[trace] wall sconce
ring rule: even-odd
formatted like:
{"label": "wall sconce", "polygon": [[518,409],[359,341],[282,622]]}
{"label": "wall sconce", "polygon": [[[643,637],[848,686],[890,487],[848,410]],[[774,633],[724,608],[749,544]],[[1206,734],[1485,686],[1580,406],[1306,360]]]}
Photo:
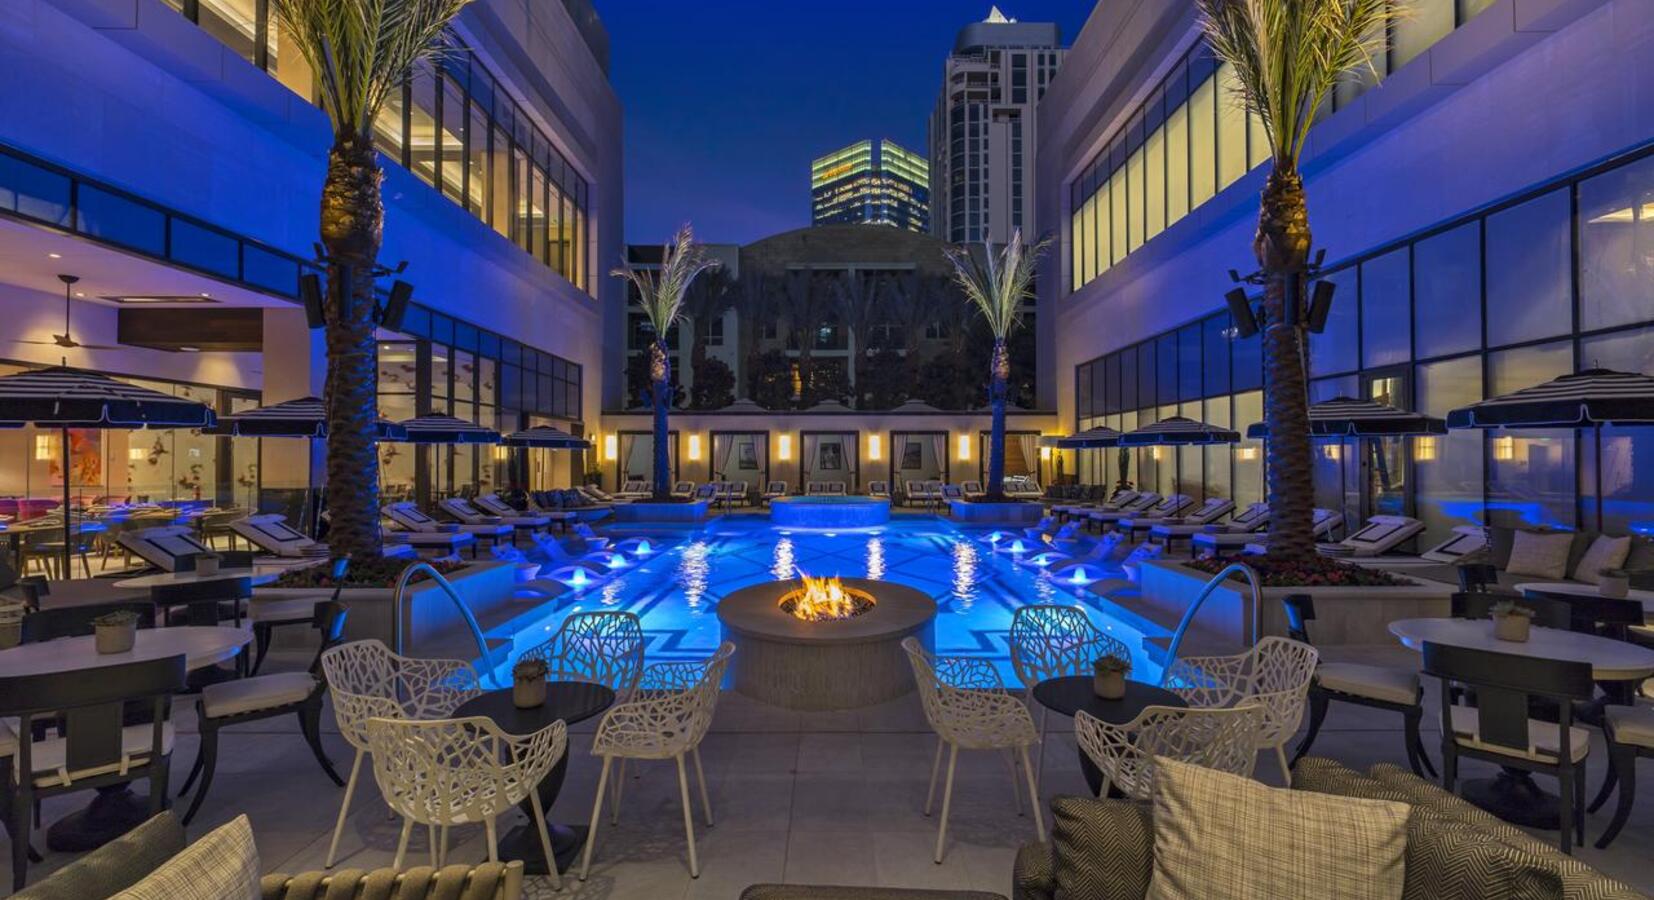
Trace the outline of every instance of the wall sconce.
{"label": "wall sconce", "polygon": [[1151,448],[1151,458],[1157,463],[1161,462],[1164,457],[1164,447],[1160,445],[1156,445]]}
{"label": "wall sconce", "polygon": [[688,438],[687,455],[689,460],[694,461],[700,461],[702,454],[701,436],[697,434],[690,434]]}
{"label": "wall sconce", "polygon": [[34,455],[36,460],[49,460],[53,458],[52,443],[51,435],[47,434],[38,434],[35,438],[35,451]]}
{"label": "wall sconce", "polygon": [[791,459],[792,455],[792,449],[791,436],[787,434],[778,435],[777,456],[780,461],[787,461]]}
{"label": "wall sconce", "polygon": [[961,435],[957,437],[956,448],[956,455],[959,460],[964,461],[968,461],[971,457],[971,437],[968,435]]}
{"label": "wall sconce", "polygon": [[1507,436],[1503,436],[1493,439],[1493,459],[1500,461],[1510,461],[1515,459],[1515,438]]}
{"label": "wall sconce", "polygon": [[510,448],[504,445],[495,445],[493,448],[493,458],[497,461],[504,461],[509,459]]}
{"label": "wall sconce", "polygon": [[1244,461],[1251,461],[1257,459],[1258,451],[1257,447],[1248,446],[1244,446],[1237,449],[1237,458]]}
{"label": "wall sconce", "polygon": [[1041,461],[1050,461],[1052,454],[1052,448],[1048,447],[1039,447],[1039,454]]}
{"label": "wall sconce", "polygon": [[608,461],[614,461],[618,459],[618,436],[615,434],[609,434],[604,436],[603,441],[603,447],[604,459]]}
{"label": "wall sconce", "polygon": [[881,459],[882,453],[882,447],[881,436],[876,434],[871,434],[868,438],[868,456],[869,460],[876,461]]}
{"label": "wall sconce", "polygon": [[1433,436],[1417,436],[1414,442],[1414,462],[1431,462],[1436,460],[1438,451],[1437,438]]}
{"label": "wall sconce", "polygon": [[1323,446],[1322,451],[1322,455],[1327,459],[1334,462],[1341,460],[1341,444],[1334,443]]}
{"label": "wall sconce", "polygon": [[147,453],[143,448],[137,447],[131,447],[128,451],[128,457],[129,461],[137,462],[146,459]]}

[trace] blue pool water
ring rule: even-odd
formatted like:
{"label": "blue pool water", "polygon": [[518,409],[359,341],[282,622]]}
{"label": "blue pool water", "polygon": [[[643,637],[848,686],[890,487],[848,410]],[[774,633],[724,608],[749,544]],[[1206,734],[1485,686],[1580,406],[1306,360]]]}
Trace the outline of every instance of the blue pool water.
{"label": "blue pool water", "polygon": [[[988,529],[965,529],[938,517],[902,517],[878,528],[853,531],[804,531],[774,526],[762,515],[730,515],[715,519],[693,531],[657,536],[658,551],[606,581],[567,595],[495,630],[491,637],[513,641],[512,657],[547,638],[570,612],[603,609],[629,610],[639,615],[648,640],[647,657],[652,661],[705,658],[723,640],[715,609],[721,598],[737,589],[763,582],[795,578],[798,569],[811,575],[857,577],[895,582],[922,590],[940,602],[935,634],[938,654],[980,657],[996,662],[1008,684],[1016,684],[1008,659],[1007,637],[1015,609],[1040,602],[1085,606],[1096,626],[1120,638],[1136,652],[1142,636],[1105,614],[1084,587],[1014,563],[1011,554],[996,552],[980,539]],[[1156,678],[1158,667],[1137,654],[1134,677]]]}

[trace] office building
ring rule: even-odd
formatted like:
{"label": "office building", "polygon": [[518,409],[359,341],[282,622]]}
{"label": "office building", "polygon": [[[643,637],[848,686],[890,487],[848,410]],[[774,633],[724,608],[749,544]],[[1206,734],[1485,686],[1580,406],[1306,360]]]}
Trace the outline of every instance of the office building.
{"label": "office building", "polygon": [[887,139],[876,141],[864,140],[813,160],[811,166],[812,224],[868,224],[885,225],[921,232],[929,231],[929,166],[926,159]]}

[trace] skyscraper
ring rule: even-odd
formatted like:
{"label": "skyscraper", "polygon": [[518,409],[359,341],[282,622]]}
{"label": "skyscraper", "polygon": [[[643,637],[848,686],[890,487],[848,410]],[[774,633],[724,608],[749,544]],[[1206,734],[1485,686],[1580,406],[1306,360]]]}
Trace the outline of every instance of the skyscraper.
{"label": "skyscraper", "polygon": [[1032,229],[1034,218],[1035,109],[1064,56],[1059,29],[1055,23],[1018,23],[993,7],[985,20],[969,24],[958,33],[953,50],[944,63],[942,89],[930,121],[930,161],[933,232],[947,241],[1005,243],[1015,228]]}
{"label": "skyscraper", "polygon": [[811,168],[812,206],[812,224],[881,224],[922,232],[929,231],[929,165],[924,157],[885,139],[880,141],[864,140],[813,160]]}

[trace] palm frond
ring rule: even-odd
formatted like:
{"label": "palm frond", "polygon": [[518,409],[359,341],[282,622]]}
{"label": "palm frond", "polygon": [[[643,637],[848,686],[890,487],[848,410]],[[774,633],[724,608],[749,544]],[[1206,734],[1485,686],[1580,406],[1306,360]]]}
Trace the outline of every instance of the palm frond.
{"label": "palm frond", "polygon": [[685,297],[689,288],[702,273],[720,266],[718,261],[707,256],[703,245],[695,240],[691,225],[686,224],[679,229],[665,249],[659,270],[643,269],[624,264],[611,271],[611,275],[625,279],[637,289],[641,306],[656,335],[663,340],[669,330],[682,316]]}
{"label": "palm frond", "polygon": [[947,246],[944,251],[954,268],[954,281],[970,302],[979,310],[996,339],[1004,339],[1020,324],[1022,303],[1030,294],[1030,288],[1038,260],[1051,243],[1047,237],[1030,245],[1025,245],[1020,229],[1015,229],[1008,244],[996,255],[986,244],[981,247],[980,257],[965,245]]}
{"label": "palm frond", "polygon": [[444,54],[443,32],[469,0],[271,0],[271,8],[287,40],[291,41],[317,76],[321,106],[331,119],[336,135],[369,138],[374,120],[392,93],[398,90],[418,63]]}
{"label": "palm frond", "polygon": [[1317,112],[1342,77],[1359,70],[1373,71],[1373,55],[1385,47],[1388,23],[1408,16],[1408,8],[1399,0],[1196,0],[1202,27],[1216,56],[1233,67],[1246,109],[1258,116],[1277,168],[1295,170]]}

